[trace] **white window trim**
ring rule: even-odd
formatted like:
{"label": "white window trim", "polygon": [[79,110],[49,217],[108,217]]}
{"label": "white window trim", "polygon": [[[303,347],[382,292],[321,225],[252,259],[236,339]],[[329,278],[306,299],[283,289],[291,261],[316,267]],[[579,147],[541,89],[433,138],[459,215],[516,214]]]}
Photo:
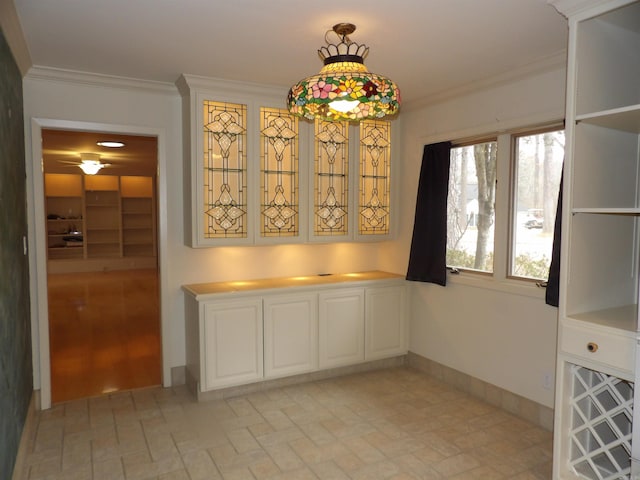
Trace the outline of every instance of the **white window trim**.
{"label": "white window trim", "polygon": [[[508,271],[511,252],[511,226],[513,195],[514,172],[515,164],[511,162],[514,154],[512,139],[517,135],[528,132],[543,131],[555,128],[560,129],[565,129],[562,121],[552,120],[537,123],[529,123],[502,129],[499,133],[488,133],[449,137],[459,140],[451,140],[454,145],[472,144],[495,138],[497,142],[496,173],[497,182],[495,199],[496,211],[494,231],[494,259],[493,272],[486,272],[460,268],[455,274],[447,268],[447,284],[456,284],[505,292],[513,294],[544,299],[546,288],[541,287],[542,280],[511,276]],[[424,145],[441,141],[446,141],[441,139],[425,141]],[[496,214],[499,210],[505,214]]]}

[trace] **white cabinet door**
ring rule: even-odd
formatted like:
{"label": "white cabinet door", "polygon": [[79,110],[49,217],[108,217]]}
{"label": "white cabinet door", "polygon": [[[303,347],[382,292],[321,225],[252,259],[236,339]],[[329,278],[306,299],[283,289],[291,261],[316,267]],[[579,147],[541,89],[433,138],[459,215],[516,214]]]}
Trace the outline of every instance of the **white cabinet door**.
{"label": "white cabinet door", "polygon": [[246,298],[238,301],[224,301],[207,303],[204,307],[203,338],[204,390],[247,383],[263,378],[263,339],[262,302],[261,298]]}
{"label": "white cabinet door", "polygon": [[265,296],[263,301],[264,311],[264,372],[266,378],[278,377],[302,373],[318,369],[318,329],[317,296],[315,292],[286,295]]}
{"label": "white cabinet door", "polygon": [[329,290],[319,293],[319,368],[329,368],[359,363],[364,361],[364,288],[345,288],[338,290]]}
{"label": "white cabinet door", "polygon": [[407,354],[407,334],[405,308],[405,286],[390,286],[369,288],[366,290],[365,319],[365,361]]}

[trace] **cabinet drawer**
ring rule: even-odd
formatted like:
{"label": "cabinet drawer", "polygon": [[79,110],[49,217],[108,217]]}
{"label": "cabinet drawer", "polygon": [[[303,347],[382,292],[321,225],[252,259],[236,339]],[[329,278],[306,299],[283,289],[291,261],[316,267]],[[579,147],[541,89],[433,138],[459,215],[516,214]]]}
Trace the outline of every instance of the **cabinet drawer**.
{"label": "cabinet drawer", "polygon": [[569,325],[562,325],[560,348],[565,353],[581,357],[589,361],[608,365],[615,368],[632,372],[634,368],[635,354],[635,339],[621,335],[612,334],[579,326]]}

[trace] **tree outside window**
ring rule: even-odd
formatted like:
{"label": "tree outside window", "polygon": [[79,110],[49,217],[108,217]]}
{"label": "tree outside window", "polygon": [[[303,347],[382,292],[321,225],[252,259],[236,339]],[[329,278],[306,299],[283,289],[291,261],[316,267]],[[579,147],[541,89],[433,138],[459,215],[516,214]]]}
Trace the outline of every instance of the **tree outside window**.
{"label": "tree outside window", "polygon": [[513,203],[510,269],[509,276],[546,280],[551,259],[554,227],[564,154],[564,130],[556,130],[539,133],[514,136],[515,168],[515,185]]}
{"label": "tree outside window", "polygon": [[452,148],[448,199],[447,252],[447,266],[469,269],[485,272],[493,272],[493,255],[495,212],[497,142],[493,140],[472,145]]}

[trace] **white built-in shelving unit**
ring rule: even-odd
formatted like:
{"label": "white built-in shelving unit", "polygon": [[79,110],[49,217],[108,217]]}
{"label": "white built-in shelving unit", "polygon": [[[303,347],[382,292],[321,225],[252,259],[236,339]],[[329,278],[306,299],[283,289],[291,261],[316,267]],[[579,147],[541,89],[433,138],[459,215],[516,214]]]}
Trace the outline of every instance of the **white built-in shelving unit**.
{"label": "white built-in shelving unit", "polygon": [[640,449],[640,418],[633,415],[634,391],[639,371],[636,360],[638,348],[638,286],[640,243],[640,158],[640,2],[625,0],[550,0],[569,20],[569,34],[566,130],[567,137],[564,188],[557,372],[553,479],[585,479],[589,480],[640,479],[638,464]]}

